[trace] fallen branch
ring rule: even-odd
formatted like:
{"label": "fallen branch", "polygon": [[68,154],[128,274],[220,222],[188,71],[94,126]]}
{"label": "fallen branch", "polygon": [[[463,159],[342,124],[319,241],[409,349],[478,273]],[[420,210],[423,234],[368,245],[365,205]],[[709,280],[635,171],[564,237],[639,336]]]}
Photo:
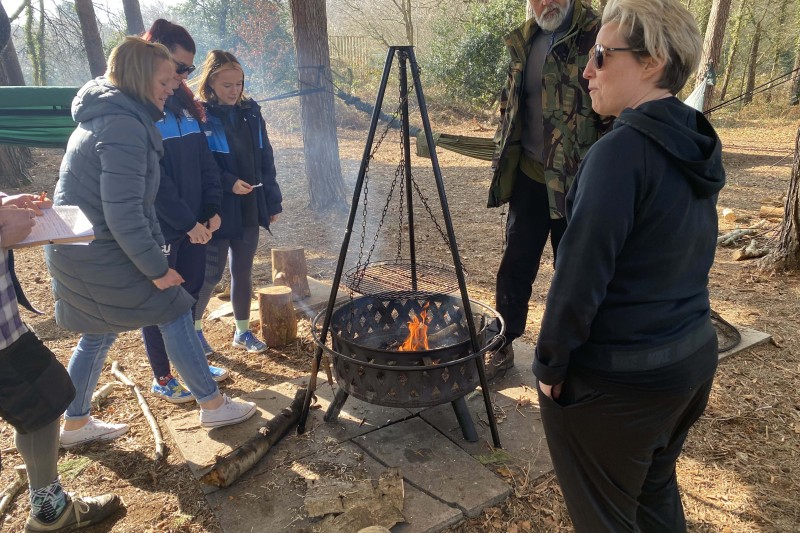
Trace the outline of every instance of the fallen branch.
{"label": "fallen branch", "polygon": [[298,389],[290,406],[281,410],[281,412],[258,430],[257,434],[228,454],[217,458],[211,470],[200,478],[200,482],[204,484],[219,487],[227,487],[236,481],[239,477],[250,469],[292,428],[297,424],[301,412],[306,390],[301,388]]}
{"label": "fallen branch", "polygon": [[14,481],[0,493],[0,516],[3,516],[16,495],[21,490],[27,485],[27,472],[24,465],[15,466],[15,473],[16,475]]}
{"label": "fallen branch", "polygon": [[114,361],[111,368],[112,374],[124,385],[130,388],[137,398],[138,404],[142,411],[154,436],[155,446],[155,461],[161,461],[166,455],[166,446],[160,429],[147,403],[138,386],[123,373],[122,368],[118,362]]}
{"label": "fallen branch", "polygon": [[752,228],[740,228],[731,231],[717,238],[717,244],[720,246],[726,246],[734,243],[735,241],[744,236],[756,233],[758,229]]}
{"label": "fallen branch", "polygon": [[91,400],[91,406],[95,409],[99,409],[103,401],[108,398],[118,385],[122,384],[118,382],[112,382],[107,384],[106,384],[99,389],[93,393]]}
{"label": "fallen branch", "polygon": [[747,247],[743,247],[735,251],[732,257],[734,261],[739,261],[763,257],[769,253],[769,249],[765,248],[757,248],[755,239],[751,241]]}

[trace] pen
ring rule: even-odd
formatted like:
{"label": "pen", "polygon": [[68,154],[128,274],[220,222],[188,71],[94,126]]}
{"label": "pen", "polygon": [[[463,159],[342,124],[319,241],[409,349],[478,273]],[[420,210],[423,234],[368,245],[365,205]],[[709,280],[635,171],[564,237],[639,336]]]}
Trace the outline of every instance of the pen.
{"label": "pen", "polygon": [[259,184],[252,185],[251,188],[254,188],[263,186],[263,183],[257,183]]}

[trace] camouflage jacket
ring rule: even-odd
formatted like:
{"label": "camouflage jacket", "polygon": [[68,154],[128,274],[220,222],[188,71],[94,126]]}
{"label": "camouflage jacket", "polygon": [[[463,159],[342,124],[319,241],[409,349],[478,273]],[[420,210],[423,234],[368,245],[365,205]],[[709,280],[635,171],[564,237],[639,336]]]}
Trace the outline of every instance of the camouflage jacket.
{"label": "camouflage jacket", "polygon": [[[544,137],[544,175],[549,197],[551,218],[563,218],[565,214],[565,196],[577,172],[580,162],[588,149],[598,138],[608,123],[592,111],[587,82],[582,76],[600,26],[600,19],[591,9],[576,0],[570,28],[547,54],[542,71],[542,98]],[[535,32],[540,31],[533,18],[503,38],[511,57],[506,85],[501,94],[500,106],[501,118],[495,137],[495,150],[492,162],[493,178],[489,193],[488,207],[497,207],[510,200],[522,150],[521,143],[523,115],[521,111],[525,64]]]}

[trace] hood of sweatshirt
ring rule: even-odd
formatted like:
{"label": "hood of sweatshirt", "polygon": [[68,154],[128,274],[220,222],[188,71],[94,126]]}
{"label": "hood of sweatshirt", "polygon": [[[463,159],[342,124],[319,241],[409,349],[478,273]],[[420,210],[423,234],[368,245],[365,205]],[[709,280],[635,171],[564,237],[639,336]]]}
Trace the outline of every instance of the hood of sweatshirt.
{"label": "hood of sweatshirt", "polygon": [[683,171],[683,175],[689,182],[695,194],[701,198],[708,198],[718,193],[725,184],[725,172],[723,167],[721,142],[714,129],[702,113],[686,105],[674,97],[646,102],[635,109],[626,108],[614,122],[614,128],[624,125],[630,126],[651,139],[667,153]]}

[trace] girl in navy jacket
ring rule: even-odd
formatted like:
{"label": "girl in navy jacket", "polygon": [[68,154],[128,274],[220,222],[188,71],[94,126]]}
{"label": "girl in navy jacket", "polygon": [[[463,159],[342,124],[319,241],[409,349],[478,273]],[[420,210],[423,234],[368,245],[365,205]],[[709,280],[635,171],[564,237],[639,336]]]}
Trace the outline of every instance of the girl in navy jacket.
{"label": "girl in navy jacket", "polygon": [[262,353],[268,346],[253,335],[249,328],[250,304],[252,297],[252,266],[259,239],[259,227],[269,230],[270,223],[275,222],[281,210],[282,196],[277,182],[273,153],[259,106],[244,94],[244,72],[239,62],[232,54],[219,50],[213,50],[208,53],[197,83],[197,96],[203,103],[208,121],[202,125],[209,146],[222,172],[221,179],[223,192],[221,212],[222,225],[214,234],[208,245],[205,281],[196,305],[196,319],[200,319],[209,301],[213,288],[221,279],[228,258],[231,275],[231,299],[236,325],[232,346],[254,353]]}

